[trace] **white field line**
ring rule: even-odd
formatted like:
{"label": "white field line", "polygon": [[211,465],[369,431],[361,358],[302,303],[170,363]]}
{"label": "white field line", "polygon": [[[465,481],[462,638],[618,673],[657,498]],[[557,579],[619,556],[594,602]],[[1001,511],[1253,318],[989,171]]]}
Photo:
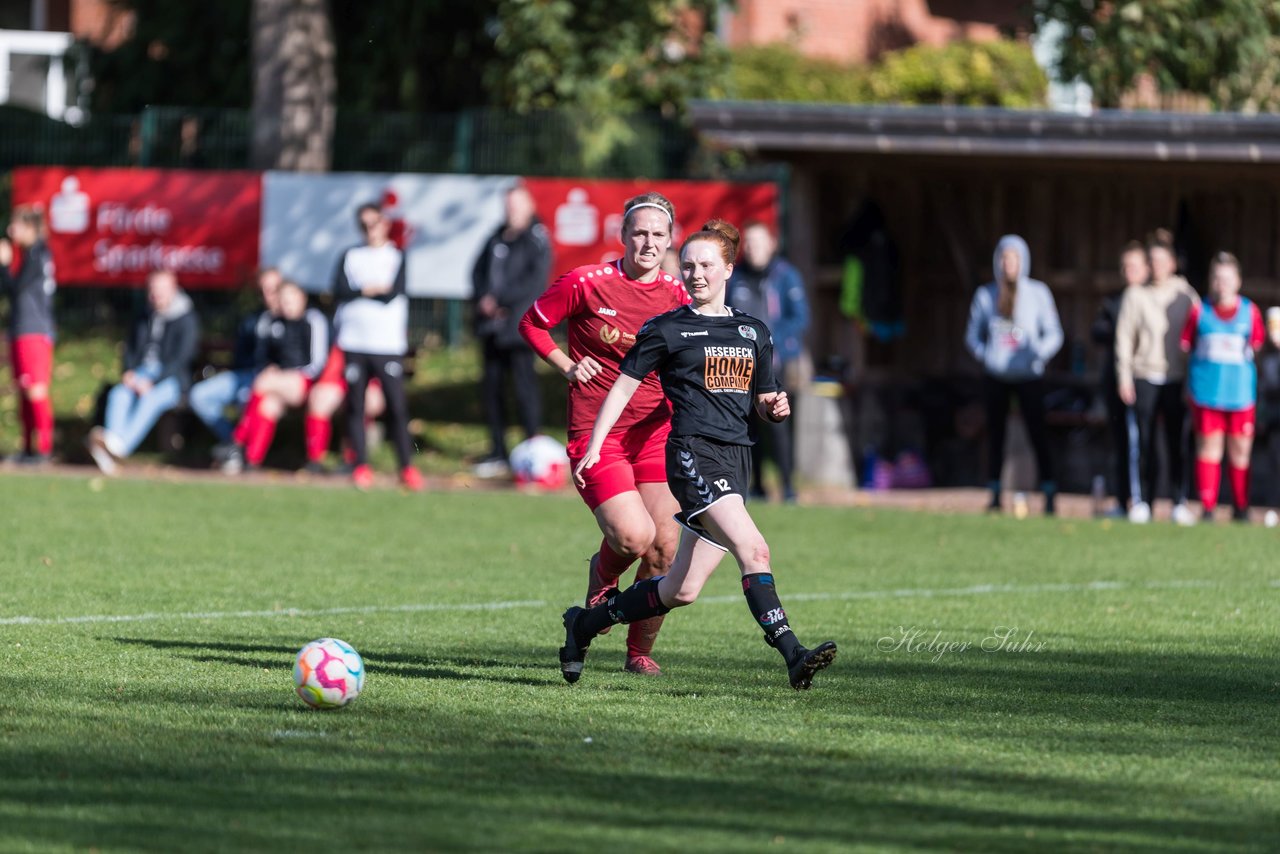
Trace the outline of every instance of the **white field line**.
{"label": "white field line", "polygon": [[[550,603],[542,600],[515,600],[472,603],[443,603],[357,606],[322,609],[286,609],[196,612],[151,612],[138,614],[49,617],[16,616],[0,618],[0,626],[24,626],[102,624],[179,620],[264,619],[287,617],[310,617],[394,613],[490,611],[550,607]],[[1094,581],[1085,583],[1005,584],[987,584],[950,588],[906,588],[886,590],[803,593],[785,593],[786,601],[836,601],[978,596],[982,595],[1086,592],[1097,591],[1208,588],[1223,586],[1218,582],[1203,580],[1175,580],[1135,583],[1120,581]],[[741,596],[702,596],[698,602],[712,604],[737,603]],[[1280,581],[1271,581],[1269,586],[1280,586]]]}

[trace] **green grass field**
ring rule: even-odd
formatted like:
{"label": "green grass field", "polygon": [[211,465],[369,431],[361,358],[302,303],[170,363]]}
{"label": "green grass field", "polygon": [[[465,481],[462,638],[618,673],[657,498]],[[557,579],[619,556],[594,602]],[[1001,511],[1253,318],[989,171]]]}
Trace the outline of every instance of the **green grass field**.
{"label": "green grass field", "polygon": [[[623,631],[597,640],[580,684],[563,685],[555,661],[561,609],[582,594],[586,561],[600,537],[576,497],[465,491],[409,496],[392,492],[7,476],[0,481],[5,537],[0,594],[0,851],[832,851],[871,850],[1274,851],[1280,848],[1280,575],[1275,532],[1260,528],[1125,526],[785,506],[762,506],[756,515],[772,546],[781,595],[802,640],[837,639],[841,656],[807,694],[790,691],[777,655],[763,644],[727,562],[697,605],[669,617],[655,653],[667,672],[657,680],[623,674]],[[366,693],[345,710],[307,710],[292,693],[291,660],[302,643],[325,634],[347,639],[366,657]],[[1016,649],[982,650],[999,627],[1015,627]]]}

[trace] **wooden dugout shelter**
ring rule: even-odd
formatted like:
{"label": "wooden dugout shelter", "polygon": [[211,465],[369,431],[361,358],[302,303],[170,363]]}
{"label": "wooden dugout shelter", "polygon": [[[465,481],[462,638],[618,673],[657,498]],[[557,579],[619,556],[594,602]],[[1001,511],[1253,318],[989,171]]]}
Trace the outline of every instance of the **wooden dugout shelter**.
{"label": "wooden dugout shelter", "polygon": [[[788,166],[786,253],[806,277],[815,314],[808,344],[819,371],[836,356],[853,388],[885,398],[880,428],[855,417],[854,445],[891,439],[927,446],[938,483],[974,482],[976,466],[950,465],[954,456],[977,453],[981,443],[965,436],[965,399],[976,395],[977,366],[964,349],[962,336],[974,287],[990,279],[992,250],[1002,233],[1019,233],[1030,243],[1033,276],[1051,285],[1067,339],[1050,369],[1050,383],[1064,390],[1091,390],[1101,370],[1101,353],[1089,342],[1089,329],[1101,297],[1121,285],[1117,260],[1123,244],[1161,226],[1175,230],[1187,277],[1202,291],[1208,256],[1220,248],[1240,257],[1245,293],[1264,307],[1280,303],[1280,117],[1099,111],[1091,115],[981,108],[808,105],[755,102],[695,102],[691,110],[694,127],[707,142]],[[842,266],[841,234],[852,213],[867,199],[881,207],[901,262],[898,277],[906,334],[891,342],[878,342],[837,311]],[[1086,489],[1090,470],[1099,469],[1086,446],[1064,456],[1063,487]],[[916,411],[922,424],[894,423],[902,410]],[[1059,414],[1059,425],[1080,427],[1086,419]]]}

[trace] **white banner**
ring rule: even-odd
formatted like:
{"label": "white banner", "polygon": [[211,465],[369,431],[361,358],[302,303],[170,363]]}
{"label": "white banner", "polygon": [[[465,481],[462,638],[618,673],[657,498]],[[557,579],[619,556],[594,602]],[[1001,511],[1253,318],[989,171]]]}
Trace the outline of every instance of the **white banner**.
{"label": "white banner", "polygon": [[351,173],[317,175],[270,171],[264,174],[260,254],[262,266],[277,266],[284,276],[315,292],[328,291],[340,252],[363,241],[356,220],[356,209],[366,202],[380,205],[393,223],[392,237],[406,252],[408,294],[414,297],[467,298],[471,297],[471,269],[486,239],[504,220],[504,193],[518,179],[513,176],[481,176]]}

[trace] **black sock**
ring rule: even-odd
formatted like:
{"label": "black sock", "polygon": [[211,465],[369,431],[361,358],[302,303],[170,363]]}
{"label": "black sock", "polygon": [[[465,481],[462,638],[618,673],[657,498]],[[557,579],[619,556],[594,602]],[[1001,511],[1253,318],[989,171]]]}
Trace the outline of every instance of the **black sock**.
{"label": "black sock", "polygon": [[803,649],[788,623],[787,618],[776,592],[773,576],[767,572],[742,576],[743,591],[749,608],[764,632],[766,642],[778,650],[790,665]]}
{"label": "black sock", "polygon": [[664,575],[636,582],[625,591],[616,591],[603,602],[593,607],[580,616],[574,632],[580,646],[585,646],[604,628],[620,623],[629,623],[666,614],[671,610],[663,604],[658,592],[658,585]]}

